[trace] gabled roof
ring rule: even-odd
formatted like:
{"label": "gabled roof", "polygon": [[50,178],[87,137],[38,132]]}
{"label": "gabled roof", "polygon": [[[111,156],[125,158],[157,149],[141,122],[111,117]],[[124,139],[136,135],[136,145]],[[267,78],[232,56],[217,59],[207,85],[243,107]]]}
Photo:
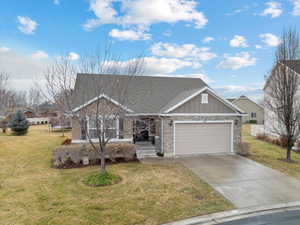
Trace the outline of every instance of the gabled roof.
{"label": "gabled roof", "polygon": [[[213,90],[208,87],[203,87],[205,88],[195,90],[191,90],[191,92],[187,94],[186,92],[182,93],[178,98],[178,96],[173,100],[165,107],[166,109],[164,112],[164,113],[168,113],[174,110],[190,100],[200,94],[204,92],[208,92],[208,93],[216,98],[222,102],[230,108],[236,112],[240,113],[244,113],[243,110],[239,109],[238,107],[234,105],[230,102],[228,100],[224,99],[216,94]],[[173,105],[169,104],[172,103]],[[168,106],[171,105],[171,107]],[[181,98],[183,99],[180,99]]]}
{"label": "gabled roof", "polygon": [[227,101],[232,102],[236,100],[236,98],[227,98]]}
{"label": "gabled roof", "polygon": [[[295,72],[300,76],[300,60],[288,60],[284,61],[281,61],[277,62],[277,64],[273,67],[273,71],[278,65],[284,65],[286,66]],[[263,89],[264,91],[265,89],[269,83],[270,81],[270,77],[273,75],[269,75],[267,79]]]}
{"label": "gabled roof", "polygon": [[238,98],[236,98],[233,102],[232,100],[232,104],[236,104],[234,103],[237,102],[237,101],[242,99],[247,100],[253,103],[259,107],[264,110],[264,107],[261,105],[257,103],[248,97],[244,95],[243,95]]}
{"label": "gabled roof", "polygon": [[[74,106],[73,108],[78,110],[80,107],[84,107],[86,104],[90,104],[98,98],[96,88],[100,83],[108,84],[111,82],[117,82],[119,84],[126,84],[126,100],[120,98],[111,87],[101,89],[101,96],[107,96],[115,102],[125,107],[130,112],[144,114],[142,113],[152,114],[163,113],[171,107],[183,101],[199,91],[209,87],[201,78],[191,78],[159,76],[135,76],[99,74],[78,74],[76,79],[73,102]],[[234,106],[237,113],[242,113],[239,109],[224,99],[221,99],[230,107]]]}

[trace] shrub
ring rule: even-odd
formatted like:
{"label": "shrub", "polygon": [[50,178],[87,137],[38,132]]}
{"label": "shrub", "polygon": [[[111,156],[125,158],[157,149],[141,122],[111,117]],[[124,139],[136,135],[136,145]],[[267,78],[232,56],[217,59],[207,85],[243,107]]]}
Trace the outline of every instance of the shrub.
{"label": "shrub", "polygon": [[70,145],[72,143],[72,139],[69,138],[65,139],[62,143],[62,145]]}
{"label": "shrub", "polygon": [[19,110],[13,117],[9,124],[9,126],[11,129],[13,133],[13,134],[18,135],[25,135],[27,132],[29,127],[29,123],[28,120],[26,120],[25,116],[22,111]]}
{"label": "shrub", "polygon": [[287,146],[287,142],[288,142],[287,138],[283,136],[279,138],[272,138],[264,134],[259,134],[255,137],[258,139],[272,144],[277,145],[281,147],[286,148]]}
{"label": "shrub", "polygon": [[261,134],[257,134],[256,138],[260,140],[263,140],[264,141],[268,139],[268,136],[266,134],[262,133]]}
{"label": "shrub", "polygon": [[257,124],[257,120],[249,120],[249,123],[252,124]]}
{"label": "shrub", "polygon": [[242,156],[249,156],[250,152],[250,144],[246,142],[243,142],[239,143],[237,150],[237,154],[238,154]]}
{"label": "shrub", "polygon": [[[62,145],[56,148],[53,153],[53,166],[57,168],[68,168],[79,167],[84,166],[84,158],[88,158],[89,164],[100,164],[100,158],[98,154],[92,147],[90,144],[71,144],[69,145]],[[119,160],[131,161],[136,160],[136,149],[134,144],[128,143],[111,143],[106,146],[106,159],[112,162],[116,162]]]}
{"label": "shrub", "polygon": [[92,174],[87,177],[84,181],[85,184],[91,186],[103,186],[112,185],[117,183],[121,181],[121,177],[118,176],[113,174],[107,173],[109,172],[103,173],[98,172],[93,174]]}

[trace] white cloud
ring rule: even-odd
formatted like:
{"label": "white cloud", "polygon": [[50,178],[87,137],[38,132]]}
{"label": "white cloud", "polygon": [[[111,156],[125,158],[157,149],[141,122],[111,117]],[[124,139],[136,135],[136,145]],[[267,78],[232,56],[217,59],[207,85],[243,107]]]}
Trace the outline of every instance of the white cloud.
{"label": "white cloud", "polygon": [[[145,57],[141,60],[143,60],[143,71],[145,75],[146,75],[169,74],[174,72],[177,70],[185,68],[192,68],[197,69],[201,67],[201,64],[197,62],[192,62],[190,61],[173,58],[169,58],[161,57],[163,58],[153,57]],[[127,70],[128,66],[132,66],[136,61],[136,59],[129,59],[131,60],[123,61],[115,61],[107,62],[108,68],[109,69],[113,66],[115,66],[117,71],[121,72],[122,73]]]}
{"label": "white cloud", "polygon": [[72,61],[78,60],[80,57],[80,55],[74,52],[70,52],[68,55],[68,59]]}
{"label": "white cloud", "polygon": [[109,36],[110,36],[117,39],[122,40],[129,40],[133,41],[138,40],[147,40],[151,39],[151,34],[146,34],[141,31],[127,30],[123,30],[113,29],[109,32]]}
{"label": "white cloud", "polygon": [[61,4],[60,3],[60,0],[53,0],[53,3],[57,5]]}
{"label": "white cloud", "polygon": [[224,92],[245,92],[261,90],[261,87],[254,87],[239,85],[226,85],[224,86],[220,86],[216,88],[219,89],[223,89]]}
{"label": "white cloud", "polygon": [[281,3],[273,1],[271,1],[266,3],[267,7],[261,14],[262,16],[266,16],[270,15],[272,17],[270,18],[275,18],[280,16],[281,15],[283,11],[281,5]]}
{"label": "white cloud", "polygon": [[43,51],[39,50],[35,52],[31,55],[33,57],[31,58],[38,59],[45,59],[49,57],[48,54]]}
{"label": "white cloud", "polygon": [[214,41],[214,38],[212,37],[206,37],[201,41],[204,43],[211,43],[209,42]]}
{"label": "white cloud", "polygon": [[257,49],[261,49],[263,47],[260,45],[255,45],[256,50]]}
{"label": "white cloud", "polygon": [[281,42],[280,38],[273,34],[269,33],[263,33],[265,34],[260,34],[260,38],[262,39],[263,43],[264,43],[269,46],[274,47],[278,46]]}
{"label": "white cloud", "polygon": [[10,48],[3,46],[0,47],[0,52],[7,52],[11,50]]}
{"label": "white cloud", "polygon": [[144,58],[145,64],[145,73],[148,74],[157,74],[172,73],[176,71],[177,70],[189,67],[196,68],[200,68],[201,64],[194,62],[183,60],[172,58],[173,59],[167,58],[146,57]]}
{"label": "white cloud", "polygon": [[19,24],[18,28],[22,33],[27,34],[34,34],[36,29],[38,25],[36,21],[33,20],[28,17],[19,16],[17,17]]}
{"label": "white cloud", "polygon": [[251,56],[250,53],[246,52],[242,52],[233,56],[226,54],[224,56],[224,60],[223,60],[218,64],[217,68],[223,69],[227,69],[236,70],[245,67],[251,66],[256,64],[256,61],[257,59]]}
{"label": "white cloud", "polygon": [[[34,78],[38,78],[39,81],[43,79],[43,74],[47,66],[50,62],[50,59],[44,58],[46,59],[40,60],[36,59],[31,56],[33,55],[26,55],[19,52],[15,52],[13,49],[9,51],[3,52],[0,51],[0,68],[10,74],[12,82],[11,83],[12,88],[26,90],[26,88],[30,86],[29,83],[33,84],[32,83]],[[25,86],[24,80],[28,81],[27,82],[28,86]]]}
{"label": "white cloud", "polygon": [[[125,26],[135,26],[140,29],[144,30],[153,24],[160,23],[171,23],[173,24],[182,21],[190,23],[193,23],[195,28],[201,28],[205,26],[208,21],[202,12],[197,10],[197,2],[192,0],[130,0],[132,1],[124,0],[89,0],[90,4],[90,10],[95,13],[96,18],[88,20],[83,26],[85,29],[89,30],[105,24],[115,24]],[[115,3],[120,3],[120,12],[119,14],[114,6]]]}
{"label": "white cloud", "polygon": [[291,0],[291,1],[293,4],[293,8],[292,15],[296,16],[300,16],[300,0]]}
{"label": "white cloud", "polygon": [[231,40],[230,41],[230,46],[235,47],[248,47],[247,41],[245,37],[239,35],[235,35],[233,39]]}
{"label": "white cloud", "polygon": [[178,45],[170,43],[167,43],[159,42],[154,44],[153,44],[150,49],[153,54],[157,56],[171,57],[184,58],[190,60],[194,60],[207,61],[212,59],[216,57],[215,53],[210,52],[210,48],[206,47],[204,47],[200,48],[193,44],[188,44]]}

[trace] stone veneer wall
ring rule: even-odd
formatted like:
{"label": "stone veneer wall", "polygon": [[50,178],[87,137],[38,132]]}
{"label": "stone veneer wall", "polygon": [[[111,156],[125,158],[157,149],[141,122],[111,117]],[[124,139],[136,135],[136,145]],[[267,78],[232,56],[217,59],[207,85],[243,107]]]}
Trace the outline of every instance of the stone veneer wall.
{"label": "stone veneer wall", "polygon": [[163,118],[163,126],[164,130],[163,137],[163,146],[164,156],[168,157],[173,156],[173,130],[174,124],[170,126],[171,119],[173,122],[176,121],[205,121],[203,120],[212,121],[219,121],[230,120],[237,121],[237,122],[236,126],[234,121],[233,139],[234,151],[235,153],[241,140],[241,132],[242,120],[240,116],[170,116],[172,117],[167,117]]}

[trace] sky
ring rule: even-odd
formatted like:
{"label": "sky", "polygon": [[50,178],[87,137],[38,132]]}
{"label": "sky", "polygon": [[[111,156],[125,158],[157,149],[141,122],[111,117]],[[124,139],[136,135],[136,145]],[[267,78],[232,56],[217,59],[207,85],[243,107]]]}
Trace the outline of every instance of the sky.
{"label": "sky", "polygon": [[145,75],[201,77],[220,94],[226,97],[237,97],[243,94],[255,100],[261,99],[265,77],[271,69],[274,62],[274,52],[281,41],[280,37],[284,28],[292,27],[300,31],[300,0],[277,0],[273,1],[253,0],[115,0],[2,0],[0,11],[0,71],[7,71],[11,76],[11,88],[18,90],[27,90],[36,79],[43,85],[43,74],[49,64],[58,57],[64,55],[76,63],[89,52],[102,48],[108,43],[112,43],[112,51],[125,63],[141,55],[145,56]]}

